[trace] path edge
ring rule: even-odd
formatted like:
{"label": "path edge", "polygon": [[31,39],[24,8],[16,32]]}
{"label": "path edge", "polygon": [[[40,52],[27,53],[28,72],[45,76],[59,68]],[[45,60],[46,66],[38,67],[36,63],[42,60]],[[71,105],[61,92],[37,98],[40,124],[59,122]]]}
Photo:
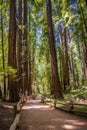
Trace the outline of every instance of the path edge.
{"label": "path edge", "polygon": [[16,130],[18,123],[19,123],[21,110],[23,106],[26,101],[27,100],[23,101],[19,101],[16,105],[16,114],[14,120],[9,129],[10,130]]}
{"label": "path edge", "polygon": [[16,114],[16,116],[12,124],[13,125],[11,125],[9,130],[16,130],[16,128],[19,122],[20,117],[20,113]]}

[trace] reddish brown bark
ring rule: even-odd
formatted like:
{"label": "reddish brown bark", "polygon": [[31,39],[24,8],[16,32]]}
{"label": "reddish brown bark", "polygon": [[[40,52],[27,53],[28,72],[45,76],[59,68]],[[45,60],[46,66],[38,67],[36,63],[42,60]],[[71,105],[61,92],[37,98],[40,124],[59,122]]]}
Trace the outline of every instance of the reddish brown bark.
{"label": "reddish brown bark", "polygon": [[24,49],[23,52],[24,50],[23,64],[23,71],[24,75],[23,80],[23,87],[24,91],[23,89],[24,93],[25,95],[25,93],[28,89],[28,50],[27,37],[27,0],[24,0],[24,14],[23,23],[24,27],[23,40],[23,45]]}
{"label": "reddish brown bark", "polygon": [[22,90],[22,94],[23,92],[23,88],[22,79],[23,81],[22,72],[22,0],[19,0],[18,3],[18,39],[17,43],[18,51],[17,56],[18,54],[18,67],[17,65],[18,71],[18,80],[19,90]]}
{"label": "reddish brown bark", "polygon": [[[8,65],[12,67],[13,69],[17,69],[16,56],[16,17],[15,19],[16,13],[16,4],[15,0],[10,0],[10,14],[9,29],[9,37],[8,42],[9,46],[8,44],[9,48],[8,49]],[[15,102],[19,100],[18,89],[17,83],[16,79],[15,79],[13,74],[11,73],[9,73],[8,80],[9,94],[9,99],[11,102]]]}
{"label": "reddish brown bark", "polygon": [[48,29],[49,43],[50,56],[51,64],[51,69],[52,83],[52,90],[56,99],[58,96],[59,98],[64,97],[62,95],[62,91],[60,90],[62,90],[59,78],[58,69],[57,61],[56,48],[54,34],[53,30],[52,17],[51,1],[52,0],[46,0],[47,6],[47,19]]}

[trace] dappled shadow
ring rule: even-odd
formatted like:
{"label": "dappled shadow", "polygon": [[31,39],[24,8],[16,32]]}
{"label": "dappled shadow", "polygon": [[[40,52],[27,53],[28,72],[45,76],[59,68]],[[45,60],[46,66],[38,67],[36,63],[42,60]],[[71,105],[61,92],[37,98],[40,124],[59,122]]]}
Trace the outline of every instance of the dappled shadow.
{"label": "dappled shadow", "polygon": [[5,102],[1,104],[0,109],[0,130],[8,130],[10,127],[14,119],[13,105],[14,104],[10,104]]}
{"label": "dappled shadow", "polygon": [[13,109],[13,107],[15,104],[15,103],[3,102],[2,101],[1,106],[6,108]]}
{"label": "dappled shadow", "polygon": [[87,124],[86,119],[70,114],[63,112],[59,110],[55,110],[54,108],[50,107],[47,105],[41,104],[39,100],[31,100],[33,101],[29,101],[23,106],[21,115],[20,120],[20,129],[18,130],[86,130],[87,128]]}

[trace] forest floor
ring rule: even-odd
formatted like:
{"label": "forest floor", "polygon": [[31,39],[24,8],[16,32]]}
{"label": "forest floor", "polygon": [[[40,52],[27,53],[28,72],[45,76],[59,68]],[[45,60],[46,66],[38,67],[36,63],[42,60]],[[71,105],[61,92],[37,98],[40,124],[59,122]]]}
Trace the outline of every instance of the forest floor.
{"label": "forest floor", "polygon": [[14,119],[13,106],[13,104],[11,103],[2,102],[0,105],[0,130],[9,130],[10,127]]}
{"label": "forest floor", "polygon": [[54,109],[54,108],[47,105],[45,105],[41,103],[40,104],[40,100],[30,100],[30,101],[28,100],[22,108],[21,115],[20,114],[20,119],[19,123],[18,128],[17,130],[87,130],[87,118],[83,118],[72,114],[67,113],[63,111]]}

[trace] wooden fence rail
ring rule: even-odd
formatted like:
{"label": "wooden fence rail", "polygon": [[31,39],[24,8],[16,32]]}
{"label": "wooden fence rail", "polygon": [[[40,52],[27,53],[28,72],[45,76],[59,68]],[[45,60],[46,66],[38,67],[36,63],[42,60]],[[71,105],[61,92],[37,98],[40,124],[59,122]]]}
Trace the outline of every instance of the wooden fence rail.
{"label": "wooden fence rail", "polygon": [[[45,102],[51,105],[52,106],[53,106],[58,109],[59,109],[70,112],[71,113],[73,113],[81,115],[85,115],[87,118],[87,110],[82,111],[79,109],[80,110],[74,108],[77,108],[74,106],[87,107],[87,104],[77,103],[76,103],[72,101],[65,101],[67,102],[63,101],[59,101],[55,99],[51,99],[50,101],[50,99],[46,99]],[[67,110],[63,108],[63,106],[69,108]],[[58,104],[63,105],[62,107],[58,106]]]}

